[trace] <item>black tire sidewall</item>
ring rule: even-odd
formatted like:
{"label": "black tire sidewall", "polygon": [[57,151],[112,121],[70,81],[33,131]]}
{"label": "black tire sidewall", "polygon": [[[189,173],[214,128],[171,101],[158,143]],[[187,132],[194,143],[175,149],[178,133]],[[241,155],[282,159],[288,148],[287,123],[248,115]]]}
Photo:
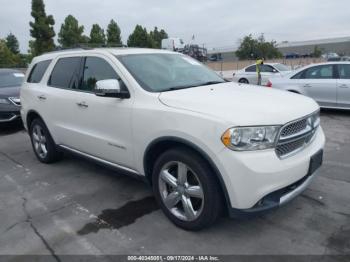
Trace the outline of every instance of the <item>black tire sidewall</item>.
{"label": "black tire sidewall", "polygon": [[[208,163],[194,152],[184,148],[177,148],[175,149],[171,149],[162,154],[155,163],[152,179],[153,190],[158,203],[167,217],[176,225],[186,230],[192,230],[196,231],[209,226],[214,223],[221,213],[222,205],[222,201],[220,188]],[[161,169],[167,163],[172,161],[179,161],[184,163],[190,167],[196,174],[201,183],[204,195],[204,204],[203,209],[199,217],[193,221],[184,221],[179,219],[172,214],[164,204],[159,189],[159,183],[158,181]]]}

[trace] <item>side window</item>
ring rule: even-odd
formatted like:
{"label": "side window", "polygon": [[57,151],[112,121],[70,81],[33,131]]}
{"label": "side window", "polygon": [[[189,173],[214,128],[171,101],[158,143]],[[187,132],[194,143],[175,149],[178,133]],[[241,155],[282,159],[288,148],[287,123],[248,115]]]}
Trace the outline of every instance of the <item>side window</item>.
{"label": "side window", "polygon": [[252,65],[254,66],[248,66],[250,67],[246,68],[245,72],[256,72],[256,65]]}
{"label": "side window", "polygon": [[50,86],[67,89],[77,89],[79,84],[78,78],[82,59],[81,57],[69,57],[65,58],[62,58],[58,60],[51,74],[48,85]]}
{"label": "side window", "polygon": [[97,57],[86,57],[85,62],[85,64],[83,74],[83,78],[82,83],[79,89],[81,90],[88,91],[92,91],[95,87],[96,82],[100,80],[113,79],[119,79],[118,75],[117,74],[108,62],[107,63],[104,59]]}
{"label": "side window", "polygon": [[321,65],[323,66],[318,66],[312,67],[306,70],[304,79],[332,79],[333,77],[333,66],[331,65]]}
{"label": "side window", "polygon": [[304,74],[305,74],[305,71],[307,70],[302,70],[304,71],[301,71],[290,78],[293,79],[302,79]]}
{"label": "side window", "polygon": [[48,67],[52,60],[46,60],[37,63],[34,65],[28,77],[27,82],[30,83],[38,83],[40,82]]}
{"label": "side window", "polygon": [[350,79],[350,64],[345,64],[341,65],[338,65],[339,77],[341,79]]}
{"label": "side window", "polygon": [[271,73],[274,72],[274,68],[272,66],[268,65],[261,65],[261,72],[267,72]]}

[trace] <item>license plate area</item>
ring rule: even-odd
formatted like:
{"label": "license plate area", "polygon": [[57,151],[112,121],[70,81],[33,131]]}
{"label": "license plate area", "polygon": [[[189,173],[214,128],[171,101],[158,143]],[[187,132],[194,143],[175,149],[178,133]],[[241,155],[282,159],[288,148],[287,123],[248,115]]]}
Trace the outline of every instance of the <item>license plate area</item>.
{"label": "license plate area", "polygon": [[309,176],[311,175],[322,165],[323,161],[323,150],[321,150],[319,151],[311,157],[309,166],[308,175]]}

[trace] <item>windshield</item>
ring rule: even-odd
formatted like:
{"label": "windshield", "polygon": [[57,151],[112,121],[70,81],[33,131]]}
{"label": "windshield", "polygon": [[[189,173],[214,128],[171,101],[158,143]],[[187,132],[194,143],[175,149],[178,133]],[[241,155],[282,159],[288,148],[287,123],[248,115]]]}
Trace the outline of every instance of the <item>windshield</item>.
{"label": "windshield", "polygon": [[219,75],[197,61],[187,56],[179,54],[154,53],[156,54],[137,54],[118,56],[118,58],[121,62],[128,70],[140,85],[144,89],[151,92],[160,92],[195,87],[205,85],[221,83],[225,82]]}
{"label": "windshield", "polygon": [[25,75],[21,73],[16,71],[12,71],[14,72],[0,72],[0,88],[7,87],[19,86],[22,84],[24,76]]}
{"label": "windshield", "polygon": [[283,64],[274,64],[274,67],[279,71],[291,71],[291,69],[287,66]]}

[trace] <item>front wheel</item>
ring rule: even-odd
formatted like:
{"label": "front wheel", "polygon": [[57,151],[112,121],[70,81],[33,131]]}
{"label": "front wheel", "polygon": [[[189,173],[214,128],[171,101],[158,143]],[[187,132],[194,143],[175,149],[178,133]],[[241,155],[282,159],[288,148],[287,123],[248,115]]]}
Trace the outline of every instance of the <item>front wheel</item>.
{"label": "front wheel", "polygon": [[156,162],[153,174],[153,189],[158,202],[166,216],[176,225],[187,230],[198,230],[209,226],[215,222],[221,213],[223,201],[221,195],[220,188],[208,163],[194,152],[184,148],[178,148],[169,150],[162,154]]}

